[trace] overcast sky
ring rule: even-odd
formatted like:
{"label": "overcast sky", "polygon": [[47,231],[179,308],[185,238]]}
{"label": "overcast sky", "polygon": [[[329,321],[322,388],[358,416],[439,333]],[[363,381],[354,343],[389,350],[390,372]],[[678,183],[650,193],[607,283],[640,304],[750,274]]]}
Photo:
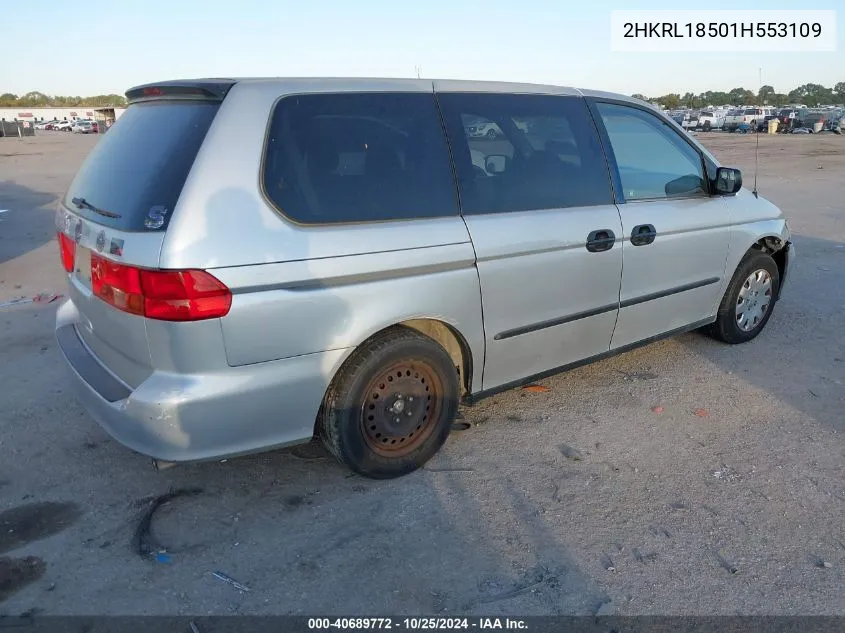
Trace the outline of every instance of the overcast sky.
{"label": "overcast sky", "polygon": [[413,77],[419,65],[423,77],[539,82],[653,96],[674,92],[728,90],[740,86],[757,91],[761,66],[763,81],[782,93],[808,81],[831,86],[845,79],[845,4],[838,14],[838,47],[835,53],[660,54],[610,52],[610,9],[690,9],[701,8],[764,9],[836,9],[841,2],[768,0],[764,2],[665,2],[530,0],[241,0],[217,4],[212,0],[86,0],[76,5],[63,0],[42,1],[9,3],[3,10],[3,31],[0,40],[0,92],[86,95],[123,92],[133,85],[165,79],[210,76],[370,76]]}

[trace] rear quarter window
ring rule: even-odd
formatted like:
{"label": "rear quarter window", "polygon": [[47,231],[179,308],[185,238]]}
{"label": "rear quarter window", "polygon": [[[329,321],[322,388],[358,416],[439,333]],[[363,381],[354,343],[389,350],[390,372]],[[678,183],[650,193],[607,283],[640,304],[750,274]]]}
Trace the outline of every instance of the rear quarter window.
{"label": "rear quarter window", "polygon": [[458,206],[448,151],[433,94],[399,93],[331,93],[288,96],[280,99],[273,110],[264,158],[263,185],[267,197],[280,212],[295,222],[306,224],[320,224],[412,219],[458,215]]}
{"label": "rear quarter window", "polygon": [[[121,230],[130,231],[165,230],[197,154],[219,106],[215,103],[184,101],[155,101],[132,105],[99,141],[70,185],[64,201],[65,206],[95,222]],[[73,203],[74,199],[83,200],[88,204],[120,217],[108,217]],[[163,223],[149,221],[150,216],[163,217]]]}

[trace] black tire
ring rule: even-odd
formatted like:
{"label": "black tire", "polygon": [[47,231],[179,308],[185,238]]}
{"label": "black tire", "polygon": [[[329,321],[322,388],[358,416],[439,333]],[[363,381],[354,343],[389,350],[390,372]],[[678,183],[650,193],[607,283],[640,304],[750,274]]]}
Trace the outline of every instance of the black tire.
{"label": "black tire", "polygon": [[326,448],[339,460],[356,473],[375,479],[393,478],[408,474],[421,467],[441,448],[448,436],[457,411],[459,395],[458,375],[452,359],[440,345],[410,328],[396,327],[375,336],[353,353],[338,373],[327,392],[320,412],[319,427]]}
{"label": "black tire", "polygon": [[712,126],[710,121],[705,121],[703,128],[704,131],[707,132],[711,131]]}
{"label": "black tire", "polygon": [[[744,256],[736,270],[721,302],[715,322],[710,326],[708,333],[715,338],[729,344],[744,343],[753,339],[763,330],[773,311],[778,297],[780,280],[778,266],[771,256],[758,250],[752,250]],[[738,323],[738,305],[740,298],[740,293],[749,277],[757,271],[766,271],[771,279],[770,292],[752,299],[756,304],[768,300],[762,317],[749,329],[742,329]]]}

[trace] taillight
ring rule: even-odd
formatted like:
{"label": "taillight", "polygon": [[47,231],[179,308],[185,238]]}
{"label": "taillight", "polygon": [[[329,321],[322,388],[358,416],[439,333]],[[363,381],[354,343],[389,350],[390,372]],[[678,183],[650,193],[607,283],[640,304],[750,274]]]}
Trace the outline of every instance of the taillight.
{"label": "taillight", "polygon": [[120,310],[131,314],[144,315],[144,298],[141,291],[140,270],[133,267],[114,262],[92,253],[91,258],[91,274],[92,290],[95,295],[107,303]]}
{"label": "taillight", "polygon": [[226,316],[231,306],[232,294],[225,285],[206,271],[198,270],[172,271],[154,271],[142,270],[141,275],[141,283],[145,301],[145,315],[149,318],[174,321],[191,321]]}
{"label": "taillight", "polygon": [[201,270],[165,271],[140,269],[111,261],[92,253],[91,257],[92,287],[94,294],[119,310],[153,319],[172,321],[193,321],[226,316],[231,306],[232,294],[225,285],[209,273]]}
{"label": "taillight", "polygon": [[75,249],[75,243],[72,239],[62,232],[58,232],[58,239],[61,258],[64,269],[68,272],[73,272],[74,267]]}

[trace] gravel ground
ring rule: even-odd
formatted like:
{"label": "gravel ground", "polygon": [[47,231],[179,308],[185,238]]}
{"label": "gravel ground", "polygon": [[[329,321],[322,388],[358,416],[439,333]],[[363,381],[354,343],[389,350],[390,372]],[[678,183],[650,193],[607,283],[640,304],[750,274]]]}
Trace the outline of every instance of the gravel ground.
{"label": "gravel ground", "polygon": [[[545,380],[546,392],[508,391],[463,412],[470,429],[453,433],[443,451],[423,470],[399,480],[378,482],[352,476],[315,445],[216,463],[181,466],[157,474],[145,459],[114,443],[77,405],[52,334],[56,302],[0,308],[0,386],[0,614],[15,615],[34,608],[45,614],[455,614],[524,615],[601,613],[634,614],[845,614],[845,490],[843,480],[845,348],[845,225],[842,205],[845,139],[836,135],[760,136],[759,191],[787,211],[799,256],[784,297],[763,334],[749,344],[733,348],[690,333]],[[64,289],[53,228],[54,203],[97,138],[45,133],[33,139],[0,139],[0,234],[0,302]],[[742,167],[747,186],[753,181],[755,137],[713,133],[699,136],[725,163]],[[147,531],[143,520],[159,495],[183,492],[158,508]],[[219,570],[252,589],[245,593],[213,576]],[[164,545],[167,556],[138,555]]]}

